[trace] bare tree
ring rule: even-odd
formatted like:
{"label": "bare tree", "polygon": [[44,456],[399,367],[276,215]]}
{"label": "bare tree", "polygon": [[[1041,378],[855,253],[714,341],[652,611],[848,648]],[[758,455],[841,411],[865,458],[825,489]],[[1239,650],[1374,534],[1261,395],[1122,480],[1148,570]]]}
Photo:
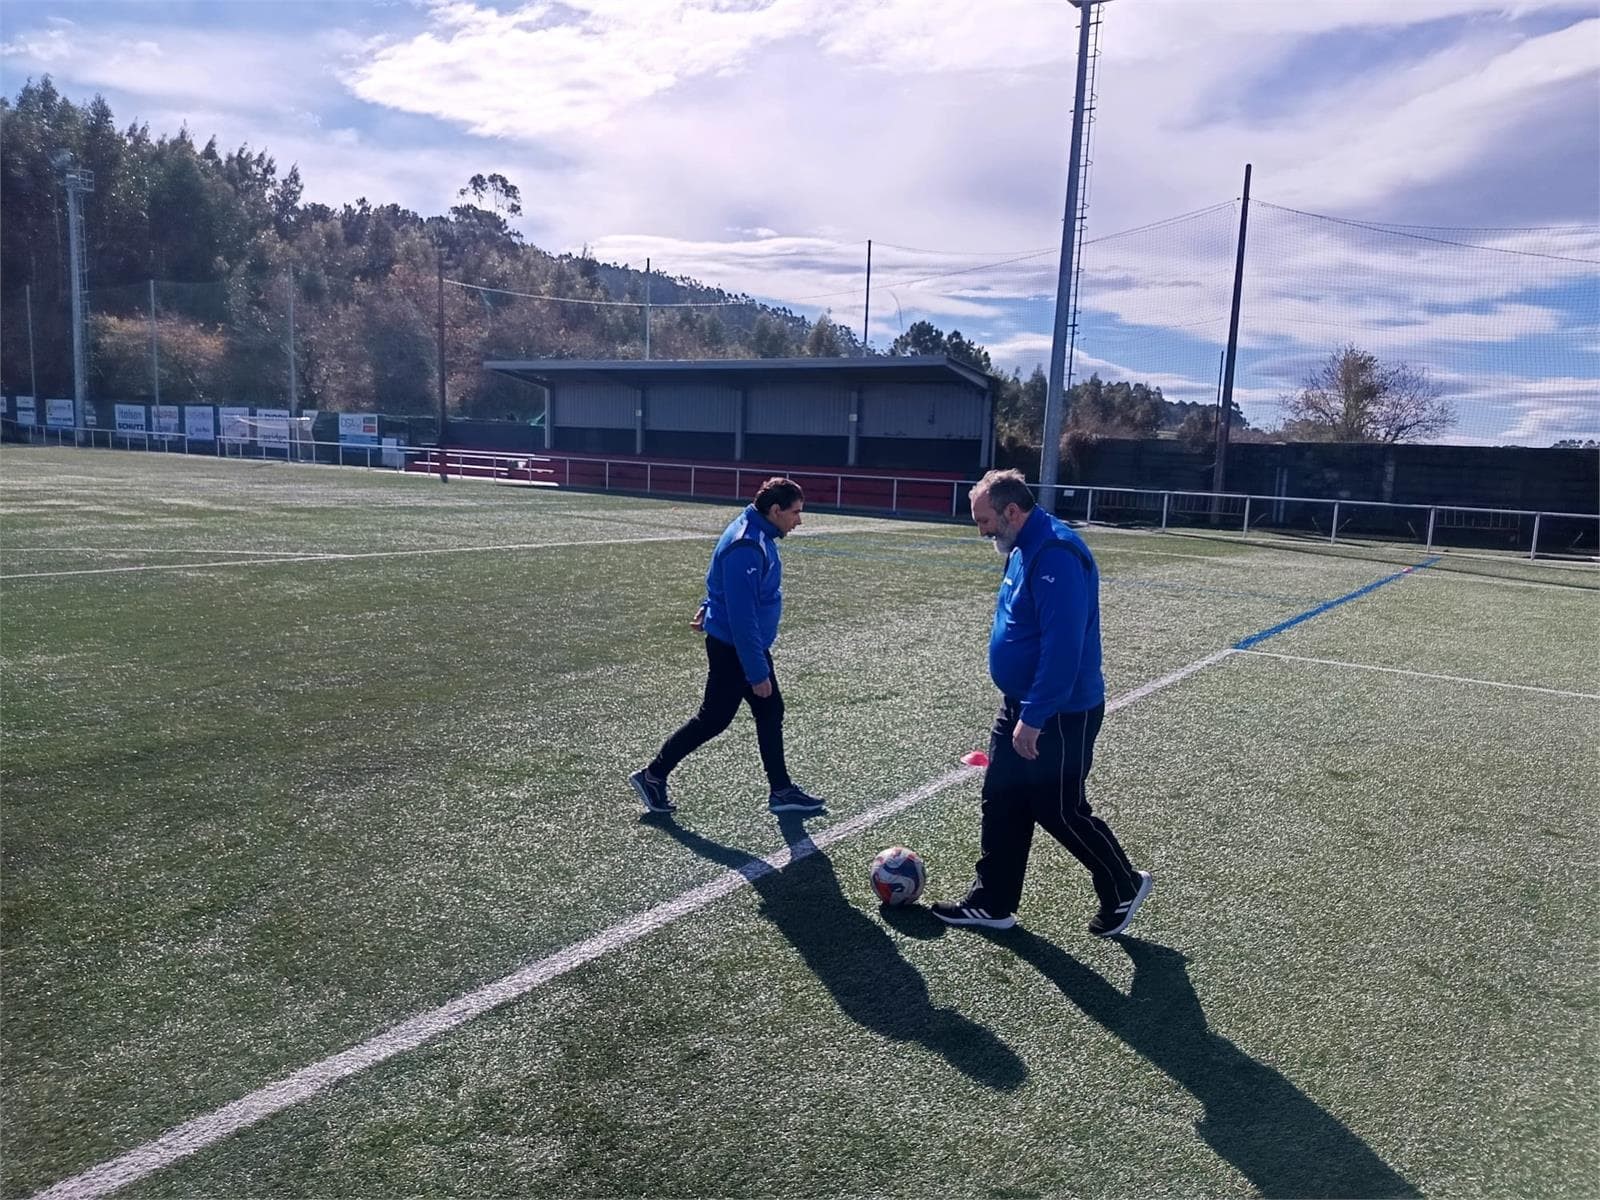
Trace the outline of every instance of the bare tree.
{"label": "bare tree", "polygon": [[1455,425],[1457,416],[1442,387],[1423,370],[1404,363],[1385,364],[1370,352],[1349,344],[1331,353],[1326,362],[1308,376],[1300,392],[1282,397],[1279,402],[1285,416],[1284,432],[1310,440],[1375,442],[1388,443],[1422,440],[1437,436]]}

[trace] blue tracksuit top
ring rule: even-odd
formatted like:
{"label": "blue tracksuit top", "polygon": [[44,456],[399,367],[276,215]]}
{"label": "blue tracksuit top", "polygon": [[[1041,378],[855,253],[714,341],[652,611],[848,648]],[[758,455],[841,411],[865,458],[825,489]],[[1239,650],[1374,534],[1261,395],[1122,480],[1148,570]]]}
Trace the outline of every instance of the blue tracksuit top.
{"label": "blue tracksuit top", "polygon": [[707,574],[704,627],[707,634],[735,646],[748,682],[758,684],[770,677],[765,655],[776,639],[782,611],[782,566],[778,551],[779,530],[751,504],[727,526],[715,548]]}
{"label": "blue tracksuit top", "polygon": [[1027,514],[1009,557],[999,592],[990,643],[989,659],[991,678],[1005,697],[1021,702],[1020,720],[1037,729],[1054,714],[1087,711],[1104,701],[1099,612],[1099,574],[1091,554],[1079,535],[1037,506]]}

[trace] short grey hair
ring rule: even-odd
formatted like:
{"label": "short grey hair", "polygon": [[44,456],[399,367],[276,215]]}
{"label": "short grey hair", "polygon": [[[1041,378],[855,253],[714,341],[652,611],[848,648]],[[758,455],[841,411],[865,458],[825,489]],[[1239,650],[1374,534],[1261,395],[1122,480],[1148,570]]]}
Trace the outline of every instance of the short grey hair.
{"label": "short grey hair", "polygon": [[969,492],[969,503],[979,497],[986,495],[997,512],[1002,512],[1012,503],[1016,503],[1021,511],[1029,513],[1035,506],[1035,499],[1022,473],[1015,469],[989,471]]}

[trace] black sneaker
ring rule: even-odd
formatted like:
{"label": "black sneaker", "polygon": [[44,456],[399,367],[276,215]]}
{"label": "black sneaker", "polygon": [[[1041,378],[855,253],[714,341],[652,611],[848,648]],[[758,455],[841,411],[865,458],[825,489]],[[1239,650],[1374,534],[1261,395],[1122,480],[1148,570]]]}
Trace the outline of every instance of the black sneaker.
{"label": "black sneaker", "polygon": [[769,797],[769,811],[776,813],[796,812],[811,815],[825,814],[827,810],[823,800],[808,794],[795,784],[773,792]]}
{"label": "black sneaker", "polygon": [[930,906],[933,914],[942,921],[949,925],[981,927],[1000,930],[1012,928],[1016,923],[1015,914],[996,914],[986,909],[969,905],[964,902],[936,902]]}
{"label": "black sneaker", "polygon": [[642,769],[628,776],[630,783],[647,811],[655,813],[674,813],[676,806],[669,800],[667,780],[658,780],[651,777]]}
{"label": "black sneaker", "polygon": [[1154,880],[1150,872],[1138,871],[1137,875],[1139,885],[1133,898],[1129,901],[1113,905],[1103,905],[1088,926],[1088,931],[1095,936],[1108,937],[1120,934],[1130,925],[1134,917],[1153,889]]}

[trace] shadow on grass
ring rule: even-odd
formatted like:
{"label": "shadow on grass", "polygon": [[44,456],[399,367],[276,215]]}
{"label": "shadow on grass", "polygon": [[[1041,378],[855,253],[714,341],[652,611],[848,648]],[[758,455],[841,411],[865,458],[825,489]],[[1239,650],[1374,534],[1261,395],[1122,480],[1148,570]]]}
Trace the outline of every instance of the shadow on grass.
{"label": "shadow on grass", "polygon": [[1016,1091],[1029,1076],[1024,1062],[989,1029],[952,1010],[933,1006],[925,979],[902,956],[887,932],[846,900],[831,860],[811,842],[799,817],[782,817],[779,823],[793,858],[779,871],[750,853],[715,842],[666,818],[651,817],[646,820],[700,856],[744,875],[762,900],[764,916],[786,937],[849,1018],[882,1037],[924,1045],[978,1083],[1002,1091]]}
{"label": "shadow on grass", "polygon": [[1134,976],[1128,996],[1050,941],[1019,928],[988,936],[1034,966],[1076,1006],[1187,1089],[1206,1108],[1196,1132],[1219,1155],[1243,1174],[1267,1197],[1416,1197],[1422,1194],[1382,1160],[1343,1123],[1315,1103],[1276,1070],[1249,1057],[1233,1043],[1209,1031],[1201,1004],[1186,971],[1187,959],[1174,949],[1133,938],[1116,939],[1134,962]]}

